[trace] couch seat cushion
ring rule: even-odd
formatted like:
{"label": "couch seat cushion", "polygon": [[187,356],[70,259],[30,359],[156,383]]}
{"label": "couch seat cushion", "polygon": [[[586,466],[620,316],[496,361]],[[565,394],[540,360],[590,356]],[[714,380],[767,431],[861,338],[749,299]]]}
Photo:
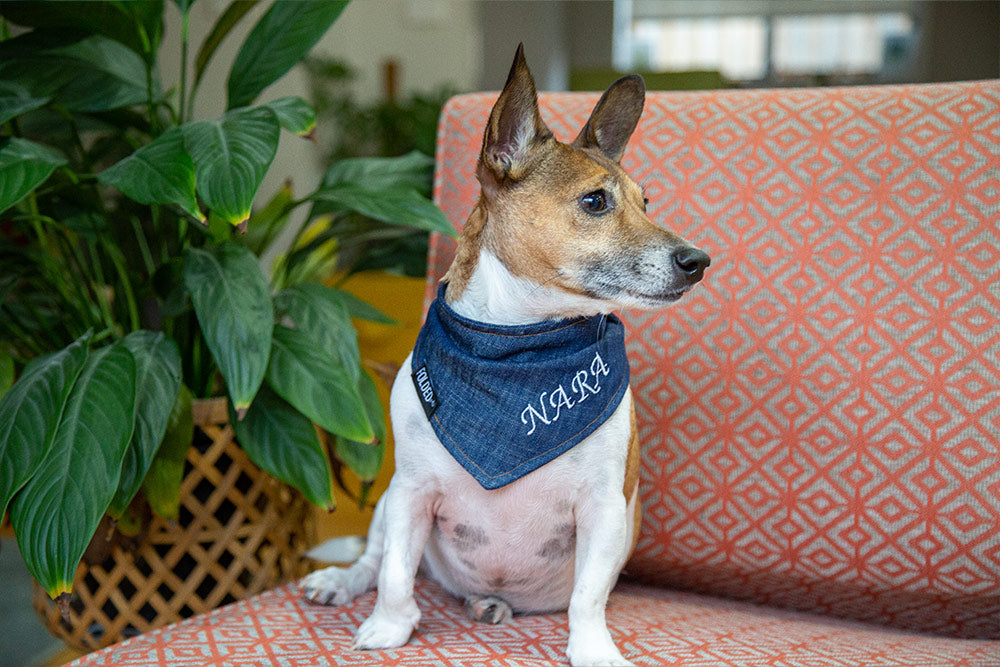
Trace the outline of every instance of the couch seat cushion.
{"label": "couch seat cushion", "polygon": [[[420,627],[408,645],[395,650],[360,652],[349,649],[353,632],[372,609],[376,593],[366,594],[347,607],[336,608],[305,603],[294,583],[106,648],[71,663],[73,667],[168,665],[172,667],[193,666],[420,665],[506,665],[524,667],[563,664],[568,627],[566,613],[518,617],[499,627],[475,623],[466,618],[462,603],[428,580],[419,580],[416,599],[423,613]],[[1000,664],[1000,642],[933,637],[852,622],[622,582],[611,595],[607,615],[611,633],[624,655],[639,665],[717,666],[722,665],[814,665],[856,667],[867,665],[928,665],[982,667]]]}

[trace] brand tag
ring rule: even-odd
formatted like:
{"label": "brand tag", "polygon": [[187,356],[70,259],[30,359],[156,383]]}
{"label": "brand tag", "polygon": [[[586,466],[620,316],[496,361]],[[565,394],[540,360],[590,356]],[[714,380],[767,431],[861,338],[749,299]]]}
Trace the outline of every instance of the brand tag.
{"label": "brand tag", "polygon": [[422,366],[410,375],[413,382],[424,411],[427,418],[430,419],[438,407],[439,403],[433,388],[426,366]]}

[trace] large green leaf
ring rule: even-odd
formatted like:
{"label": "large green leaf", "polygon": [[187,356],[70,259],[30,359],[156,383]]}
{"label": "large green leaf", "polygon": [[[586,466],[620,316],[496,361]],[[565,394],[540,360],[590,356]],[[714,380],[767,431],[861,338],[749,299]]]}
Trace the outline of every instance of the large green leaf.
{"label": "large green leaf", "polygon": [[54,149],[22,138],[10,138],[0,146],[0,213],[21,200],[50,176],[54,169],[66,163],[66,158]]}
{"label": "large green leaf", "polygon": [[149,102],[150,94],[155,101],[161,98],[158,79],[147,83],[146,65],[138,54],[115,40],[99,35],[94,35],[75,41],[67,40],[73,34],[59,29],[42,29],[0,44],[0,78],[13,81],[26,88],[36,97],[52,97],[54,102],[76,111],[103,111]]}
{"label": "large green leaf", "polygon": [[249,105],[264,88],[277,80],[303,58],[334,22],[347,4],[346,0],[327,0],[322,2],[275,2],[261,18],[247,37],[235,59],[228,80],[228,109]]}
{"label": "large green leaf", "polygon": [[145,0],[141,2],[94,2],[90,0],[67,1],[63,0],[57,2],[14,2],[4,3],[2,14],[14,23],[27,27],[102,34],[123,44],[139,54],[144,54],[148,57],[155,55],[162,30],[163,4],[161,0]]}
{"label": "large green leaf", "polygon": [[180,491],[187,454],[192,444],[194,430],[191,394],[187,387],[182,384],[169,415],[167,426],[162,442],[153,459],[142,485],[143,491],[152,511],[165,519],[175,520],[179,517]]}
{"label": "large green leaf", "polygon": [[186,253],[183,274],[185,285],[191,296],[195,312],[209,348],[226,382],[230,398],[238,414],[243,414],[259,388],[267,368],[272,339],[273,309],[268,283],[255,256],[247,249],[231,241],[201,249],[190,248]]}
{"label": "large green leaf", "polygon": [[182,126],[185,145],[195,165],[197,191],[212,211],[234,226],[248,220],[254,196],[276,153],[279,139],[280,127],[274,112],[265,107],[240,109],[227,113],[222,119],[189,123]]}
{"label": "large green leaf", "polygon": [[414,188],[403,185],[372,190],[360,184],[345,182],[322,186],[308,198],[316,203],[312,212],[313,216],[323,213],[357,212],[374,219],[393,224],[403,225],[428,231],[435,231],[455,238],[458,234],[438,207]]}
{"label": "large green leaf", "polygon": [[236,421],[230,407],[230,418],[238,441],[251,460],[264,471],[299,490],[313,504],[332,511],[335,506],[332,484],[332,473],[329,459],[320,441],[314,424],[265,385],[258,394],[243,420]]}
{"label": "large green leaf", "polygon": [[113,519],[120,519],[140,487],[164,436],[170,415],[181,385],[181,358],[176,343],[162,334],[149,331],[137,331],[126,336],[122,342],[132,353],[136,363],[136,411],[135,428],[124,459],[117,491],[108,510]]}
{"label": "large green leaf", "polygon": [[382,404],[376,387],[370,375],[366,372],[362,372],[358,386],[368,417],[373,427],[375,435],[375,441],[361,442],[340,436],[335,436],[335,455],[364,482],[371,482],[380,470],[383,458],[386,438],[386,429]]}
{"label": "large green leaf", "polygon": [[0,81],[0,126],[16,116],[41,107],[50,100],[46,97],[33,97],[24,87],[9,81]]}
{"label": "large green leaf", "polygon": [[87,334],[59,352],[37,358],[27,365],[18,380],[0,401],[0,517],[4,512],[12,497],[31,477],[49,452],[66,399],[87,358],[87,344],[91,335]]}
{"label": "large green leaf", "polygon": [[150,143],[141,147],[128,156],[99,174],[99,182],[115,187],[132,199],[144,204],[175,204],[200,222],[204,222],[205,218],[198,206],[195,193],[195,167],[185,148],[183,134],[179,128],[174,126]]}
{"label": "large green leaf", "polygon": [[278,325],[274,327],[273,345],[267,375],[268,384],[283,398],[299,411],[326,430],[358,441],[371,441],[375,434],[366,414],[353,371],[344,367],[330,351],[318,348],[313,340],[303,332]]}
{"label": "large green leaf", "polygon": [[135,415],[135,362],[127,347],[120,342],[91,353],[68,398],[49,454],[11,504],[11,519],[22,556],[29,571],[52,598],[71,590],[75,570],[117,489],[123,457],[132,433]]}
{"label": "large green leaf", "polygon": [[296,96],[290,96],[269,102],[263,105],[274,112],[282,128],[299,136],[309,135],[314,130],[316,123],[316,112],[305,100]]}
{"label": "large green leaf", "polygon": [[313,283],[304,283],[284,289],[275,296],[275,305],[280,323],[301,333],[312,342],[315,348],[336,356],[338,363],[356,381],[360,370],[360,352],[358,346],[357,335],[348,313],[335,290]]}
{"label": "large green leaf", "polygon": [[329,186],[340,184],[355,184],[370,190],[408,186],[418,190],[423,194],[429,194],[435,160],[418,151],[412,151],[405,155],[397,157],[364,157],[343,159],[332,165],[324,175],[323,184]]}
{"label": "large green leaf", "polygon": [[[68,58],[77,74],[56,94],[56,99],[69,107],[82,111],[103,111],[147,102],[150,94],[145,67],[141,59],[132,51],[121,46],[117,41],[96,37],[83,40],[75,44],[49,51],[49,56]],[[152,93],[154,100],[160,97],[159,82],[154,79]]]}

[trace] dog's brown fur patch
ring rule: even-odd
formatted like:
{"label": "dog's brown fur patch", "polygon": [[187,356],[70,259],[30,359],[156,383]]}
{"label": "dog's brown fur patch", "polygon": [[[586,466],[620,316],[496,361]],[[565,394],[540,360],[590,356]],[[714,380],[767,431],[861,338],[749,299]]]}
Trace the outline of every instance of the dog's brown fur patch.
{"label": "dog's brown fur patch", "polygon": [[441,280],[448,283],[447,299],[450,303],[460,298],[463,293],[477,266],[481,243],[481,237],[486,224],[487,214],[484,201],[481,197],[467,220],[460,236],[454,260]]}
{"label": "dog's brown fur patch", "polygon": [[[630,421],[630,434],[626,460],[624,485],[623,490],[626,501],[630,500],[637,488],[640,470],[640,446],[634,401],[631,406]],[[633,538],[628,551],[629,555],[633,552],[638,542],[642,511],[640,498],[636,497],[634,512],[634,521]]]}

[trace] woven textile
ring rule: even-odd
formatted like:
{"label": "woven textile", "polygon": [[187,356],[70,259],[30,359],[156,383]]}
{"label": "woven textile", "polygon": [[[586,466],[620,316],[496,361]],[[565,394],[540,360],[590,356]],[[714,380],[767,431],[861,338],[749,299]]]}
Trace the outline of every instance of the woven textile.
{"label": "woven textile", "polygon": [[[659,313],[624,313],[643,451],[641,489],[644,513],[639,546],[627,571],[660,584],[960,636],[1000,638],[1000,191],[1000,81],[918,86],[648,94],[645,112],[622,164],[646,188],[651,218],[682,234],[713,256],[704,281],[678,304]],[[453,99],[444,112],[439,136],[436,198],[450,220],[461,226],[478,196],[474,165],[494,94],[474,94]],[[597,94],[542,94],[542,116],[559,138],[572,139],[596,101]],[[432,243],[428,298],[452,258],[454,243],[438,236]]]}
{"label": "woven textile", "polygon": [[[423,612],[420,627],[408,644],[400,649],[367,652],[350,650],[352,634],[373,608],[375,593],[366,594],[344,609],[307,604],[293,584],[118,644],[70,663],[74,667],[250,667],[338,665],[481,666],[538,667],[567,664],[564,654],[568,632],[566,614],[517,617],[499,626],[475,623],[467,619],[462,603],[428,580],[417,584],[417,602]],[[995,642],[933,638],[807,615],[630,584],[619,585],[610,598],[607,615],[612,637],[625,655],[638,665],[674,665],[686,667],[816,665],[827,667],[905,666],[938,667],[989,667],[1000,663],[1000,645]]]}

